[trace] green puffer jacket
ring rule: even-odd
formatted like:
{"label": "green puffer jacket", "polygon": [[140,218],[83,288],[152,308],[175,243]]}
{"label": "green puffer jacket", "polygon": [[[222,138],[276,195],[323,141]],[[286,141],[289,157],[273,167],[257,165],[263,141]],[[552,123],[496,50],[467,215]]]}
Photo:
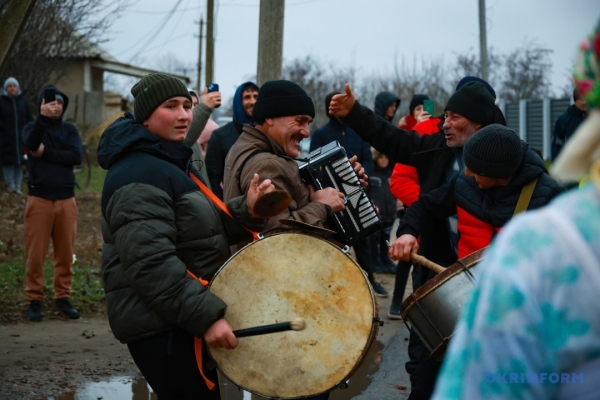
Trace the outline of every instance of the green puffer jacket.
{"label": "green puffer jacket", "polygon": [[239,223],[259,232],[267,221],[252,218],[247,211],[245,196],[232,199],[227,205],[237,223],[220,211],[198,188],[185,171],[192,151],[181,142],[168,142],[152,134],[127,114],[110,126],[103,134],[98,149],[99,164],[108,171],[102,194],[103,232],[104,243],[102,267],[109,322],[115,337],[124,343],[152,336],[179,327],[196,336],[202,336],[209,326],[225,314],[226,304],[186,273],[187,268],[196,276],[209,280],[229,257],[229,246],[249,238],[249,234]]}

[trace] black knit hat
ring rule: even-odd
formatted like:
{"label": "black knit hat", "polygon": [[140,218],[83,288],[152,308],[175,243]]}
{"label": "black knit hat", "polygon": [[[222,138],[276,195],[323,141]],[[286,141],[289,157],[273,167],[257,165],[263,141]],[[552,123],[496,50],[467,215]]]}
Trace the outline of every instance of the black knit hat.
{"label": "black knit hat", "polygon": [[416,107],[424,104],[424,100],[429,100],[428,96],[424,94],[414,94],[410,102],[409,107],[409,115],[413,116],[413,112]]}
{"label": "black knit hat", "polygon": [[271,118],[298,115],[308,115],[314,118],[315,112],[313,101],[301,87],[295,83],[285,80],[267,81],[260,87],[257,100],[253,108],[252,116],[255,121],[259,122],[263,121],[267,118]]}
{"label": "black knit hat", "polygon": [[455,112],[472,121],[483,125],[487,125],[493,122],[496,110],[495,101],[493,97],[487,89],[484,84],[474,81],[469,82],[464,85],[450,97],[444,111],[450,111]]}
{"label": "black knit hat", "polygon": [[496,178],[507,178],[515,174],[522,162],[523,154],[523,150],[522,143],[518,135],[512,130],[499,124],[491,124],[479,130],[468,139],[464,147],[463,152],[464,165],[475,174]]}
{"label": "black knit hat", "polygon": [[192,101],[191,95],[185,85],[178,79],[169,75],[161,73],[153,73],[145,76],[137,83],[132,87],[131,92],[135,99],[134,106],[134,113],[136,121],[141,123],[147,119],[161,103],[171,98],[179,96],[185,97]]}

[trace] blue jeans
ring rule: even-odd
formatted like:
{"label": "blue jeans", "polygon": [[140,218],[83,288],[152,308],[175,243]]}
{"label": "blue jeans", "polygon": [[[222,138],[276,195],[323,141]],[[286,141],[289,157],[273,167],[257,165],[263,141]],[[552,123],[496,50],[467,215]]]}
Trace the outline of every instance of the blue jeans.
{"label": "blue jeans", "polygon": [[23,170],[21,165],[9,165],[3,167],[3,172],[5,181],[9,189],[20,189],[21,184],[23,177]]}

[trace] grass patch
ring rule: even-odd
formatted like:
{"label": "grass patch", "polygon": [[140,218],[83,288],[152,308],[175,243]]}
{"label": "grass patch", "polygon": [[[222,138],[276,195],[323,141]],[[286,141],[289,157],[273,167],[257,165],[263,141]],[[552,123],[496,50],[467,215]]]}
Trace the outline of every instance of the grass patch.
{"label": "grass patch", "polygon": [[[76,196],[80,194],[87,193],[101,193],[103,188],[104,182],[108,171],[103,169],[98,165],[92,162],[91,169],[91,174],[90,183],[87,188],[81,188],[75,187],[75,192]],[[76,180],[80,177],[76,174]]]}
{"label": "grass patch", "polygon": [[[23,257],[13,259],[6,263],[0,264],[0,315],[9,320],[15,320],[24,319],[28,304],[24,289],[25,285],[25,261]],[[102,280],[97,267],[81,265],[76,261],[72,268],[74,273],[71,294],[71,303],[80,311],[83,316],[89,316],[105,312],[104,295]],[[56,311],[54,304],[53,269],[52,261],[48,259],[45,263],[44,270],[45,294],[42,306],[44,315],[48,317]]]}

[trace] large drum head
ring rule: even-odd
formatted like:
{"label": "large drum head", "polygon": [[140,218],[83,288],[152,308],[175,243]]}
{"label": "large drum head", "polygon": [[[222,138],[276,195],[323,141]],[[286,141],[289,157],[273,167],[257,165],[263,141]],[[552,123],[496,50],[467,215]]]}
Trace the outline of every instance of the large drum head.
{"label": "large drum head", "polygon": [[310,396],[325,392],[350,376],[366,353],[377,328],[373,321],[376,315],[374,298],[366,277],[358,265],[338,248],[323,240],[299,233],[285,233],[268,237],[250,244],[234,255],[215,276],[209,289],[228,304],[226,319],[234,330],[302,318],[306,321],[306,329],[298,332],[292,331],[238,339],[240,343],[235,350],[209,349],[221,372],[240,387],[259,395],[276,398],[293,398]]}

